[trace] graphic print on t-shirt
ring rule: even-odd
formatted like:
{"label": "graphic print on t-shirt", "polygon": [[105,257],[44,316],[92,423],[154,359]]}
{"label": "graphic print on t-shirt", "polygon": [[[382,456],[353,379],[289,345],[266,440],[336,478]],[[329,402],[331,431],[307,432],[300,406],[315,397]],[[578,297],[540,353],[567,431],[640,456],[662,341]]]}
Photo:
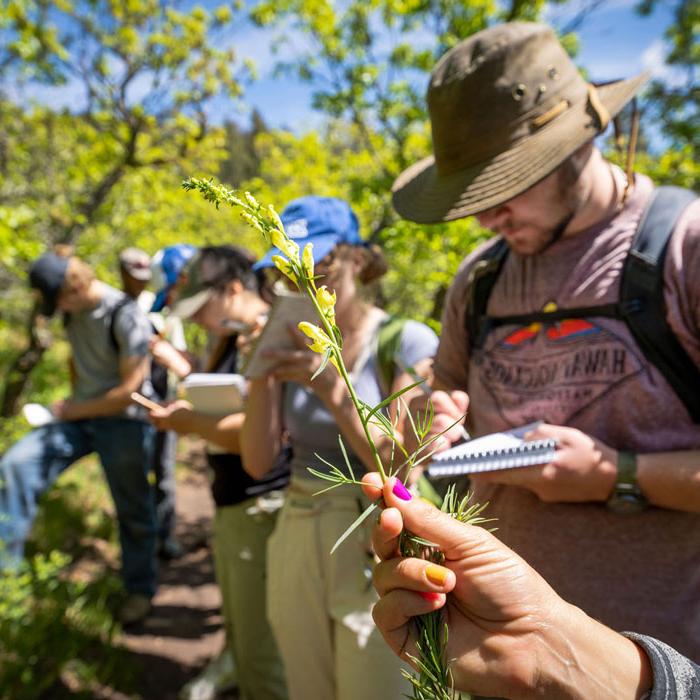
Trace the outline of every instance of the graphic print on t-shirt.
{"label": "graphic print on t-shirt", "polygon": [[[538,322],[512,330],[505,328],[492,332],[483,352],[474,358],[480,379],[504,420],[513,425],[519,425],[529,415],[557,425],[568,424],[578,414],[605,396],[609,392],[645,369],[636,347],[626,336],[619,335],[612,330],[620,322],[612,321],[605,327],[597,324],[595,318],[583,319],[575,318],[546,322]],[[545,308],[549,312],[555,308],[550,302]]]}

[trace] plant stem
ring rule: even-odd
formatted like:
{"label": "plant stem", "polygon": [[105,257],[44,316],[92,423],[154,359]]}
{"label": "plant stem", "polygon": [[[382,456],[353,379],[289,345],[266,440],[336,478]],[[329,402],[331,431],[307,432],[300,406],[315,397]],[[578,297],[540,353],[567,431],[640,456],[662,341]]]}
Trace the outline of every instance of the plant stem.
{"label": "plant stem", "polygon": [[325,331],[329,337],[333,342],[333,346],[331,350],[336,360],[338,371],[348,390],[355,409],[358,414],[367,440],[370,447],[377,470],[383,483],[386,481],[386,474],[377,448],[369,427],[368,423],[364,418],[362,411],[362,405],[356,392],[342,357],[342,352],[335,343],[335,336],[333,328],[320,307],[313,291],[315,284],[310,288],[309,284],[304,280],[304,291],[311,300],[323,325]]}

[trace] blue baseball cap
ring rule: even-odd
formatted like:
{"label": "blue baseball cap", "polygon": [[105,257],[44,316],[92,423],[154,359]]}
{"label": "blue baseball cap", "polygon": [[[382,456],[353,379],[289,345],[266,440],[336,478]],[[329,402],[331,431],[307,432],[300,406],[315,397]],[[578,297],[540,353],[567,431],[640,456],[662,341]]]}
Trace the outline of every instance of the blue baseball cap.
{"label": "blue baseball cap", "polygon": [[57,255],[53,253],[46,253],[33,262],[29,271],[30,286],[40,292],[41,297],[40,314],[47,317],[52,316],[56,309],[59,294],[64,283],[69,261],[67,257]]}
{"label": "blue baseball cap", "polygon": [[[365,245],[359,234],[359,223],[357,217],[347,202],[334,197],[307,196],[291,201],[283,211],[280,216],[288,236],[302,248],[309,242],[313,244],[313,258],[315,263],[319,262],[339,244]],[[282,251],[275,247],[265,254],[254,266],[255,270],[275,266],[271,258],[275,255],[283,255]]]}
{"label": "blue baseball cap", "polygon": [[187,244],[176,244],[162,249],[156,252],[151,261],[152,283],[157,292],[151,310],[153,312],[159,312],[166,306],[168,296],[172,288],[177,282],[184,267],[197,250],[195,246]]}

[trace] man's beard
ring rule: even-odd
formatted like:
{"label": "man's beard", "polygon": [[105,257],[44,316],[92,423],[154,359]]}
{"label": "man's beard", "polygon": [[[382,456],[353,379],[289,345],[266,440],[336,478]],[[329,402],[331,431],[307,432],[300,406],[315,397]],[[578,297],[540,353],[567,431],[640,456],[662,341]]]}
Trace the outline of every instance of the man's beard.
{"label": "man's beard", "polygon": [[542,242],[534,254],[543,253],[559,241],[583,204],[583,200],[577,184],[581,172],[574,165],[573,160],[569,159],[559,167],[557,182],[557,199],[567,210],[562,216],[557,224],[548,231],[543,233]]}
{"label": "man's beard", "polygon": [[561,220],[551,231],[541,247],[538,249],[537,253],[543,253],[560,240],[568,226],[576,215],[577,209],[572,207],[570,212],[565,215]]}

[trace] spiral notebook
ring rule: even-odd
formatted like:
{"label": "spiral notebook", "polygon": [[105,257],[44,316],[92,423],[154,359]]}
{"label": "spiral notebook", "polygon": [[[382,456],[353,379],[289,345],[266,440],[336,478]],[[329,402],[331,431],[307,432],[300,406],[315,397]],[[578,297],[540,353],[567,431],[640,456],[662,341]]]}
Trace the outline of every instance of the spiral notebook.
{"label": "spiral notebook", "polygon": [[539,422],[535,422],[509,431],[490,434],[461,444],[433,456],[428,472],[431,477],[440,478],[471,474],[502,469],[509,469],[550,463],[553,459],[557,445],[556,440],[548,439],[525,441],[523,437],[526,433],[536,428]]}

